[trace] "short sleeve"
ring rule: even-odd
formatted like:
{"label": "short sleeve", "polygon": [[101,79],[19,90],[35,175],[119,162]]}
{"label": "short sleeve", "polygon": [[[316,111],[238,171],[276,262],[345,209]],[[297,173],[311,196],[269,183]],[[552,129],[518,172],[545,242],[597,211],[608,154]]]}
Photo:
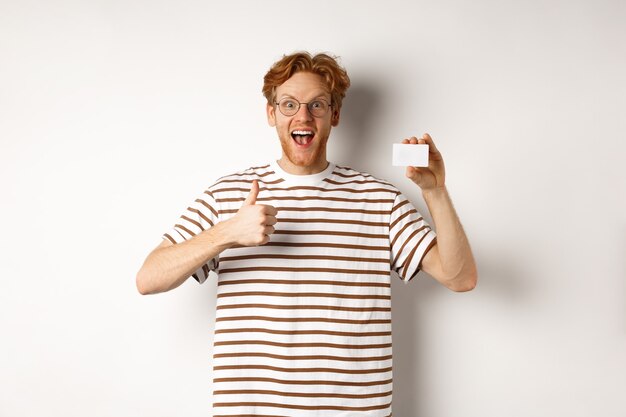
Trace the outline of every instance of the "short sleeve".
{"label": "short sleeve", "polygon": [[[191,238],[199,233],[212,227],[219,222],[217,204],[210,190],[207,190],[191,204],[181,216],[178,221],[171,230],[163,234],[163,238],[168,240],[174,244],[180,243]],[[207,279],[209,272],[216,269],[219,263],[219,256],[216,256],[203,265],[192,275],[199,283],[203,283]]]}
{"label": "short sleeve", "polygon": [[405,284],[418,274],[421,268],[421,263],[423,258],[436,242],[436,234],[409,200],[399,192],[395,199],[391,213],[389,223],[389,232],[391,252],[391,268],[396,271]]}

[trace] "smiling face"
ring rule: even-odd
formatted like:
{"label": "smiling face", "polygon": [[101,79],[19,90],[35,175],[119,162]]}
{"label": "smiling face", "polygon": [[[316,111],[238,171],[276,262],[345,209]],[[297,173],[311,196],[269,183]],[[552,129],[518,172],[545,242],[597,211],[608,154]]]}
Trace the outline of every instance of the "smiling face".
{"label": "smiling face", "polygon": [[[269,125],[276,128],[282,148],[282,156],[278,163],[288,173],[300,175],[311,174],[321,172],[327,167],[326,152],[326,146],[332,127],[337,125],[339,121],[339,110],[332,106],[324,117],[313,117],[306,104],[302,104],[296,114],[292,116],[286,116],[281,113],[276,105],[267,104],[267,114]],[[301,103],[308,103],[317,99],[323,99],[330,103],[331,96],[321,76],[310,72],[297,72],[292,77],[276,88],[275,100],[278,102],[285,98],[294,99]]]}

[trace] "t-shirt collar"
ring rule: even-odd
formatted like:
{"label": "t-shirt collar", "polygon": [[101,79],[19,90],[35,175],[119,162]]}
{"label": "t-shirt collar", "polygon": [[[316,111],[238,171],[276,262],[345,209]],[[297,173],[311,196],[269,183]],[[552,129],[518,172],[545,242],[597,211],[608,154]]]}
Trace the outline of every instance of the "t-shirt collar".
{"label": "t-shirt collar", "polygon": [[270,165],[276,176],[284,179],[286,183],[290,184],[299,185],[316,185],[324,179],[330,176],[335,168],[335,164],[329,162],[327,167],[322,171],[318,173],[306,175],[297,175],[288,173],[281,168],[277,161],[272,161]]}

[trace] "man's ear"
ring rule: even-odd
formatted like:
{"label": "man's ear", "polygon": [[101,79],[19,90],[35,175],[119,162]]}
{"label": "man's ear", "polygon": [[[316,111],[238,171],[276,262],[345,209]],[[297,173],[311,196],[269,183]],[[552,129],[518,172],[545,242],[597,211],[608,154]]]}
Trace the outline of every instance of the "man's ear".
{"label": "man's ear", "polygon": [[268,123],[271,127],[275,127],[276,125],[275,112],[275,106],[274,106],[269,103],[267,103],[266,108]]}
{"label": "man's ear", "polygon": [[337,110],[333,110],[331,117],[331,124],[334,128],[335,127],[339,124],[340,116],[340,111],[338,108]]}

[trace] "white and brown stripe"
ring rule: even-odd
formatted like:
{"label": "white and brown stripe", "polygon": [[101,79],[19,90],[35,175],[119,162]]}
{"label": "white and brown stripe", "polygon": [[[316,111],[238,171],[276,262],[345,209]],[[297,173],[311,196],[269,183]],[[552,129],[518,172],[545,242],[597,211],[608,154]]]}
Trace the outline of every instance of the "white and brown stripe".
{"label": "white and brown stripe", "polygon": [[192,276],[204,283],[211,269],[217,273],[217,300],[213,358],[214,388],[214,416],[332,417],[341,414],[368,417],[391,417],[392,381],[392,356],[390,271],[395,269],[405,284],[417,274],[422,258],[435,242],[435,234],[410,202],[389,183],[346,167],[332,166],[332,171],[314,183],[296,183],[284,178],[276,164],[252,168],[221,178],[193,203],[164,237],[175,243],[188,239],[235,214],[248,194],[253,180],[259,180],[259,204],[270,204],[278,209],[276,230],[268,244],[257,247],[232,247],[208,262]]}

